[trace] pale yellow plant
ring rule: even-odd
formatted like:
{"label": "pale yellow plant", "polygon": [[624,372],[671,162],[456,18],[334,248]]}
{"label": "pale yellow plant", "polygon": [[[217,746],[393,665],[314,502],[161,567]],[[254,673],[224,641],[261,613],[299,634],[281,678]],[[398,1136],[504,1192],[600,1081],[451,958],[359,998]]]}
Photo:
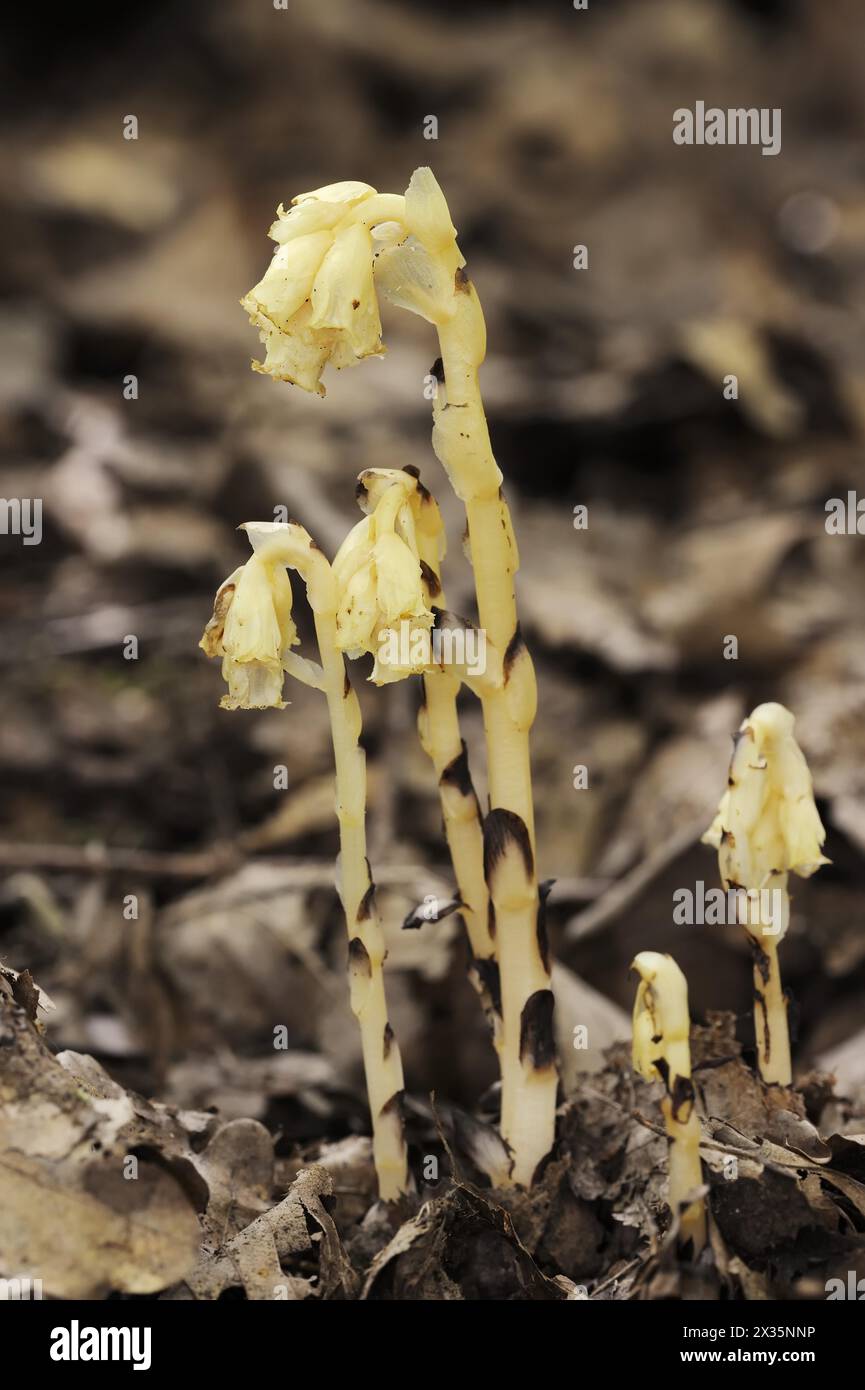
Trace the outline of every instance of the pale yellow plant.
{"label": "pale yellow plant", "polygon": [[[468,278],[444,195],[429,168],[416,169],[404,196],[379,194],[364,184],[335,185],[300,197],[290,214],[281,214],[271,233],[311,242],[271,269],[245,302],[269,349],[264,370],[322,394],[320,378],[325,362],[346,366],[377,350],[372,331],[350,339],[351,314],[362,312],[370,324],[378,324],[378,295],[429,320],[439,335],[441,378],[434,404],[433,446],[466,512],[480,626],[489,645],[502,654],[502,680],[482,690],[491,807],[484,821],[484,869],[501,986],[502,1135],[513,1153],[512,1181],[528,1185],[554,1141],[557,1078],[552,1021],[553,1000],[544,934],[537,929],[540,909],[528,735],[537,709],[534,669],[517,620],[514,578],[519,561],[509,510],[501,491],[502,476],[493,456],[477,378],[487,347],[484,319],[476,291]],[[335,247],[351,231],[351,255],[340,253],[337,273],[326,275],[326,314],[320,314],[318,277]]]}
{"label": "pale yellow plant", "polygon": [[[500,992],[494,940],[489,928],[489,902],[483,867],[483,822],[478,798],[472,782],[466,746],[461,734],[457,698],[463,682],[478,695],[484,684],[501,685],[501,654],[485,650],[485,671],[474,676],[457,661],[431,660],[418,668],[423,682],[423,697],[417,718],[420,743],[433,764],[438,784],[444,829],[452,861],[460,905],[459,913],[465,925],[471,951],[470,978],[482,1001],[497,1050],[500,1044]],[[367,469],[359,476],[357,494],[359,505],[376,524],[386,505],[390,503],[388,515],[396,510],[402,534],[417,559],[426,603],[440,633],[445,625],[460,622],[447,611],[440,571],[446,550],[446,537],[439,506],[414,469],[403,470]],[[402,499],[398,509],[394,506],[393,497]]]}
{"label": "pale yellow plant", "polygon": [[633,1015],[633,1067],[646,1080],[661,1079],[667,1092],[661,1104],[669,1143],[669,1206],[679,1218],[679,1239],[682,1246],[690,1243],[693,1255],[698,1255],[706,1242],[706,1212],[702,1196],[695,1196],[703,1186],[700,1152],[700,1123],[695,1108],[689,1041],[690,1024],[686,978],[671,955],[645,951],[636,955],[631,968],[640,975]]}
{"label": "pale yellow plant", "polygon": [[[361,713],[337,639],[338,586],[331,565],[305,530],[296,524],[251,523],[244,527],[255,553],[221,586],[201,646],[209,655],[223,658],[223,671],[234,685],[228,708],[282,706],[283,669],[276,670],[279,661],[297,677],[325,694],[329,713],[336,774],[336,803],[340,840],[339,886],[349,939],[348,960],[352,1009],[359,1024],[373,1132],[373,1150],[381,1198],[394,1201],[408,1186],[407,1158],[401,1116],[403,1073],[399,1048],[388,1020],[383,969],[386,948],[366,851],[366,758],[360,745]],[[287,567],[302,577],[314,618],[320,665],[289,651],[297,638],[287,619],[292,607]]]}
{"label": "pale yellow plant", "polygon": [[[414,479],[399,470],[375,470],[377,485],[374,503],[365,489],[358,494],[362,505],[367,505],[367,514],[349,533],[334,559],[334,572],[338,587],[337,642],[351,657],[370,652],[376,659],[370,679],[380,686],[421,672],[429,665],[429,632],[433,624],[418,546],[415,519],[410,500],[414,489]],[[406,662],[387,660],[388,638],[406,624],[410,634]],[[372,481],[373,470],[361,476]]]}
{"label": "pale yellow plant", "polygon": [[814,800],[812,780],[806,761],[794,735],[794,715],[777,702],[759,705],[742,724],[735,740],[727,783],[716,817],[702,839],[718,850],[720,873],[725,889],[736,891],[740,922],[746,930],[753,953],[756,1043],[760,1073],[765,1081],[788,1085],[793,1080],[786,999],[781,984],[777,947],[787,931],[790,916],[789,873],[806,878],[828,861],[821,852],[826,837]]}

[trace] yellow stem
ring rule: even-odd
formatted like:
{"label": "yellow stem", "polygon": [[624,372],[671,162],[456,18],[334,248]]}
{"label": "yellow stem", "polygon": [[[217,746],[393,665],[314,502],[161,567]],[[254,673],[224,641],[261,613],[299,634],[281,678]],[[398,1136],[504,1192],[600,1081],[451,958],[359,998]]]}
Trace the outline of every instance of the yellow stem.
{"label": "yellow stem", "polygon": [[694,1256],[698,1255],[706,1243],[706,1218],[705,1205],[702,1198],[684,1205],[688,1195],[703,1186],[703,1179],[699,1149],[701,1133],[699,1120],[692,1102],[688,1119],[684,1122],[674,1119],[672,1100],[667,1096],[662,1103],[669,1143],[669,1204],[672,1211],[680,1216],[679,1241],[682,1246],[691,1240]]}
{"label": "yellow stem", "polygon": [[466,510],[480,626],[505,658],[502,685],[481,692],[487,750],[491,811],[485,826],[486,870],[502,989],[502,1135],[513,1151],[513,1182],[529,1185],[539,1162],[550,1152],[554,1138],[557,1077],[552,1039],[552,996],[545,948],[538,935],[538,896],[528,734],[537,708],[534,669],[518,626],[513,577],[519,564],[509,511],[501,493],[501,475],[493,457],[478,382],[478,368],[486,352],[483,316],[475,291],[461,271],[456,270],[453,317],[438,326],[447,401],[435,401],[433,446]]}
{"label": "yellow stem", "polygon": [[389,1025],[383,971],[386,948],[366,851],[366,759],[359,742],[362,724],[359,703],[349,681],[343,656],[336,646],[337,587],[329,563],[301,527],[290,526],[285,533],[277,533],[264,544],[260,553],[296,569],[305,581],[314,619],[330,720],[335,765],[340,846],[340,891],[349,939],[349,972],[352,1009],[359,1023],[373,1134],[373,1148],[381,1198],[394,1201],[408,1186],[407,1158],[400,1107],[404,1083],[400,1050]]}
{"label": "yellow stem", "polygon": [[792,1069],[786,999],[782,988],[778,956],[778,940],[765,935],[751,936],[754,959],[754,1017],[759,1071],[765,1082],[789,1086],[792,1081]]}
{"label": "yellow stem", "polygon": [[[501,1003],[494,941],[489,929],[489,898],[483,870],[483,837],[481,809],[471,780],[465,744],[461,736],[457,702],[461,679],[452,669],[433,667],[423,675],[424,702],[417,718],[421,744],[433,764],[438,783],[444,827],[462,907],[460,913],[465,924],[473,957],[471,979],[482,1001],[498,1048]],[[418,533],[419,558],[427,565],[427,601],[444,609],[447,605],[437,570],[438,558],[435,537]]]}

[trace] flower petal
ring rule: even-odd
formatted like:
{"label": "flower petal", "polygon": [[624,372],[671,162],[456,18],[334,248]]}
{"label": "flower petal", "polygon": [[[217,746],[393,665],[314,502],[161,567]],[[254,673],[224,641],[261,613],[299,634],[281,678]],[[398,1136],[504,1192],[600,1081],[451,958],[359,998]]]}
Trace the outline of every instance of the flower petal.
{"label": "flower petal", "polygon": [[299,237],[278,247],[265,274],[241,302],[250,314],[261,314],[284,331],[290,331],[291,320],[309,296],[317,273],[333,239],[332,234],[326,230]]}
{"label": "flower petal", "polygon": [[267,318],[250,313],[251,320],[261,329],[260,335],[266,350],[265,362],[252,361],[253,369],[276,379],[290,382],[312,393],[325,396],[325,389],[321,382],[321,373],[333,350],[334,335],[309,328],[310,305],[306,302],[290,322],[288,333],[278,329]]}
{"label": "flower petal", "polygon": [[255,662],[238,663],[227,656],[223,659],[222,674],[228,686],[228,692],[220,702],[220,707],[228,710],[258,708],[285,708],[282,698],[283,680],[283,671],[267,664]]}
{"label": "flower petal", "polygon": [[311,200],[285,210],[281,204],[277,211],[277,218],[271,226],[268,234],[272,240],[280,244],[284,244],[299,237],[335,228],[345,215],[345,205],[334,202],[330,203]]}
{"label": "flower petal", "polygon": [[432,614],[428,612],[423,600],[421,572],[419,561],[406,544],[394,532],[386,532],[377,539],[373,551],[376,574],[376,589],[381,618],[386,626],[405,617],[425,618],[432,623]]}
{"label": "flower petal", "polygon": [[224,655],[223,638],[225,624],[234,596],[237,583],[243,571],[243,566],[236,569],[220,586],[215,596],[212,615],[207,624],[198,646],[211,658]]}
{"label": "flower petal", "polygon": [[354,206],[377,192],[371,185],[358,181],[347,180],[324,186],[312,191],[300,194],[292,199],[292,205],[297,205],[312,200],[343,204],[349,206]]}
{"label": "flower petal", "polygon": [[367,651],[371,649],[371,643],[378,620],[375,580],[371,563],[367,562],[353,574],[341,590],[340,601],[337,613],[337,639],[340,649],[344,651],[362,650]]}
{"label": "flower petal", "polygon": [[414,237],[409,237],[398,245],[384,248],[375,259],[375,281],[378,291],[388,302],[417,314],[434,324],[446,322],[453,316],[455,309],[453,278]]}
{"label": "flower petal", "polygon": [[354,224],[338,232],[317,273],[311,292],[312,312],[310,323],[312,327],[339,330],[355,357],[359,358],[379,351],[381,346],[381,327],[373,276],[372,238],[363,224]]}
{"label": "flower petal", "polygon": [[414,171],[405,195],[405,219],[408,230],[434,255],[453,245],[457,234],[452,224],[446,199],[431,169],[427,167],[420,167]]}

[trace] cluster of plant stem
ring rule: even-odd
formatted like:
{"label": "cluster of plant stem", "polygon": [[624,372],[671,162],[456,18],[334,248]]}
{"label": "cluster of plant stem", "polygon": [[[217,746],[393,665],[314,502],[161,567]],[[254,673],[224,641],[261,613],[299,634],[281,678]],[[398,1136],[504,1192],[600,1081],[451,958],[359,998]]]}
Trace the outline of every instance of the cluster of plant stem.
{"label": "cluster of plant stem", "polygon": [[[529,739],[536,708],[535,672],[518,623],[514,582],[519,554],[490,441],[477,377],[485,355],[485,325],[478,297],[465,271],[446,201],[430,169],[417,169],[404,195],[380,194],[364,183],[342,182],[301,195],[279,212],[270,234],[278,245],[266,274],[242,301],[261,336],[266,356],[254,369],[323,396],[323,367],[345,367],[382,352],[380,298],[424,317],[438,334],[432,444],[465,511],[479,626],[485,635],[485,670],[432,659],[424,642],[395,664],[382,659],[381,634],[404,622],[422,636],[466,625],[446,607],[442,570],[446,547],[440,510],[415,469],[369,469],[360,475],[356,495],[364,514],[330,563],[304,529],[296,524],[247,523],[253,554],[221,586],[201,646],[222,659],[227,709],[281,707],[286,673],[323,693],[328,704],[335,764],[340,851],[337,875],[347,929],[351,1005],[360,1029],[380,1196],[392,1201],[410,1186],[401,1113],[403,1078],[398,1044],[388,1019],[383,968],[386,950],[366,848],[366,776],[359,708],[345,660],[372,654],[375,685],[419,676],[423,689],[417,731],[436,778],[461,915],[470,947],[470,971],[500,1063],[503,1160],[491,1177],[499,1185],[529,1185],[553,1144],[557,1082],[549,961],[538,887]],[[809,875],[822,863],[823,836],[806,764],[794,738],[792,716],[779,705],[762,705],[741,725],[726,791],[705,840],[718,849],[723,885],[753,894],[777,887],[784,905],[780,923],[743,915],[754,956],[758,1057],[764,1080],[790,1083],[790,1048],[776,949],[789,921],[788,874]],[[660,1077],[667,1093],[661,1105],[670,1142],[670,1204],[679,1219],[680,1242],[697,1255],[707,1240],[699,1153],[700,1129],[691,1077],[687,982],[672,957],[642,951],[633,962],[640,977],[634,1015],[633,1065],[645,1077]],[[489,805],[483,810],[474,789],[456,702],[463,684],[479,699],[484,717]],[[319,661],[298,654],[288,570],[301,576],[314,617]]]}
{"label": "cluster of plant stem", "polygon": [[[777,949],[790,921],[789,873],[807,878],[828,861],[822,854],[825,832],[815,805],[811,775],[794,735],[794,716],[778,703],[759,705],[741,725],[735,738],[727,785],[715,818],[702,840],[718,850],[721,879],[747,934],[753,957],[756,1043],[759,1071],[766,1084],[791,1085],[792,1073],[786,998],[781,986]],[[667,1091],[662,1106],[669,1142],[669,1203],[679,1218],[679,1243],[697,1256],[706,1241],[706,1215],[702,1198],[693,1195],[701,1187],[700,1128],[691,1076],[687,982],[672,956],[642,951],[632,963],[640,977],[633,1020],[633,1064],[646,1079],[661,1079]],[[766,893],[772,893],[772,910],[766,910]]]}
{"label": "cluster of plant stem", "polygon": [[[483,409],[477,373],[485,355],[485,325],[478,297],[466,273],[445,199],[430,169],[418,169],[404,195],[379,194],[367,184],[346,181],[298,196],[270,228],[278,247],[263,278],[242,301],[263,340],[265,356],[255,369],[324,396],[321,374],[326,364],[342,368],[381,351],[380,298],[428,319],[438,333],[437,390],[433,410],[433,448],[465,510],[480,629],[486,638],[484,671],[421,656],[396,665],[382,660],[381,634],[406,621],[416,632],[453,629],[464,623],[446,609],[442,572],[446,538],[438,506],[415,470],[373,469],[361,474],[357,495],[365,515],[349,534],[331,564],[301,526],[249,523],[253,556],[220,587],[202,647],[222,659],[227,708],[281,707],[285,673],[322,691],[328,701],[335,763],[340,841],[339,883],[348,932],[351,1001],[361,1032],[380,1195],[393,1200],[409,1183],[400,1113],[402,1073],[398,1045],[388,1022],[383,973],[385,950],[365,844],[366,790],[359,707],[344,660],[371,653],[376,685],[419,675],[423,688],[417,730],[436,777],[461,914],[469,941],[471,977],[488,1020],[501,1071],[501,1130],[506,1158],[492,1177],[497,1184],[529,1184],[553,1143],[557,1084],[549,963],[538,889],[529,741],[536,705],[535,672],[518,623],[514,585],[519,556]],[[464,683],[482,703],[490,805],[484,811],[474,790],[456,702]],[[304,581],[315,620],[319,661],[297,654],[289,569]]]}

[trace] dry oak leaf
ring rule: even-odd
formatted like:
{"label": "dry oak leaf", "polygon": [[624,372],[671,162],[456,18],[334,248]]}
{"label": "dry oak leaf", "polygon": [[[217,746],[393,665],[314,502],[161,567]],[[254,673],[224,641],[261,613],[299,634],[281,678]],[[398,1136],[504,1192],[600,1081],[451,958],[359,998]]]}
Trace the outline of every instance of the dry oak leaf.
{"label": "dry oak leaf", "polygon": [[200,1230],[197,1216],[176,1181],[159,1167],[139,1159],[136,1179],[127,1181],[120,1166],[95,1163],[84,1169],[71,1170],[67,1165],[9,1150],[0,1157],[0,1270],[6,1275],[26,1273],[41,1280],[45,1294],[55,1298],[94,1299],[113,1291],[150,1295],[183,1278],[194,1264],[198,1253]]}

